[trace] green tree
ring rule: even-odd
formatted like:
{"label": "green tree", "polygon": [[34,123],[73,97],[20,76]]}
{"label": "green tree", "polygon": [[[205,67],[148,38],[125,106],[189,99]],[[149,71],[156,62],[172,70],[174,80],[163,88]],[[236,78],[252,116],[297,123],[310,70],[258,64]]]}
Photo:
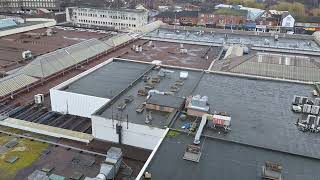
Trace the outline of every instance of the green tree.
{"label": "green tree", "polygon": [[264,9],[265,7],[266,6],[262,3],[258,3],[254,0],[226,0],[226,3],[229,4],[238,5],[242,5],[248,7],[257,8]]}
{"label": "green tree", "polygon": [[280,3],[271,7],[270,9],[273,9],[281,11],[289,11],[289,12],[298,16],[305,16],[305,8],[303,4],[301,3],[296,2],[292,3],[284,2],[280,2]]}

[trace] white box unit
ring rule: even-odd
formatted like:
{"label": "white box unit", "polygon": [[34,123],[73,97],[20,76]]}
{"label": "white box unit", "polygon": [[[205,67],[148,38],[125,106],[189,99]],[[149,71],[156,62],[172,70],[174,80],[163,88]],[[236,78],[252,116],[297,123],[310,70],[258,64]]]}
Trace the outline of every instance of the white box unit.
{"label": "white box unit", "polygon": [[181,71],[180,74],[180,79],[187,79],[188,77],[188,72],[184,71]]}
{"label": "white box unit", "polygon": [[307,119],[307,123],[310,124],[316,124],[316,120],[317,120],[316,116],[312,115],[308,115]]}
{"label": "white box unit", "polygon": [[315,98],[314,105],[319,106],[320,106],[320,98]]}
{"label": "white box unit", "polygon": [[38,94],[34,96],[35,104],[39,104],[37,105],[42,104],[43,104],[44,100],[44,95],[42,94]]}
{"label": "white box unit", "polygon": [[307,104],[304,104],[303,107],[303,113],[310,113],[311,111],[311,105]]}
{"label": "white box unit", "polygon": [[313,105],[311,109],[311,114],[317,115],[319,112],[320,106]]}
{"label": "white box unit", "polygon": [[22,54],[22,58],[26,60],[33,58],[32,57],[32,52],[29,50],[25,51],[23,51]]}

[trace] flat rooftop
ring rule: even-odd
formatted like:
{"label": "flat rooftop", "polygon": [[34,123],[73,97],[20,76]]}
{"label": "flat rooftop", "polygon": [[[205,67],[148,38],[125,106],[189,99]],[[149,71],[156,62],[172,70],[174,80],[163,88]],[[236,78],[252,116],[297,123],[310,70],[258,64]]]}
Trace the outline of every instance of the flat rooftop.
{"label": "flat rooftop", "polygon": [[280,163],[283,169],[282,172],[283,179],[298,180],[304,179],[307,180],[313,180],[320,177],[320,173],[318,169],[319,160],[292,155],[270,150],[240,144],[216,139],[208,137],[202,137],[201,141],[202,153],[199,163],[184,160],[183,157],[186,147],[193,142],[193,136],[182,133],[171,133],[175,135],[170,136],[168,135],[163,141],[149,165],[146,171],[152,173],[152,179],[170,179],[174,180],[187,179],[193,180],[204,179],[236,179],[257,180],[261,180],[261,171],[262,167],[266,161],[270,161]]}
{"label": "flat rooftop", "polygon": [[[140,39],[129,45],[125,47],[125,52],[119,56],[120,58],[137,60],[138,61],[152,62],[154,60],[160,60],[165,65],[169,65],[181,67],[185,67],[201,69],[208,69],[211,63],[214,59],[218,57],[222,47],[198,45],[186,44],[177,43],[171,42],[158,41],[142,40]],[[142,46],[143,50],[142,52],[135,52],[132,48],[133,45],[137,45]],[[180,47],[187,49],[187,53],[180,53]]]}
{"label": "flat rooftop", "polygon": [[47,28],[39,29],[27,32],[21,33],[5,36],[0,38],[0,55],[1,53],[0,62],[0,69],[4,69],[6,71],[11,70],[18,67],[26,64],[31,61],[23,61],[22,54],[23,51],[30,50],[33,54],[33,56],[37,56],[48,53],[55,50],[75,44],[93,38],[107,38],[112,36],[109,31],[104,33],[94,32],[90,32],[89,30],[81,29],[72,29],[74,30],[67,29],[63,29],[60,27],[52,27],[53,32],[56,32],[51,36],[47,36],[46,33]]}
{"label": "flat rooftop", "polygon": [[[141,77],[136,83],[118,98],[111,103],[109,103],[104,107],[103,107],[95,114],[109,119],[122,119],[126,121],[127,116],[128,118],[128,122],[139,124],[145,124],[146,117],[147,113],[145,109],[142,113],[137,113],[136,110],[139,105],[141,105],[147,101],[146,96],[141,96],[137,94],[138,91],[146,86],[146,83]],[[161,92],[169,92],[171,86],[175,84],[176,81],[180,79],[180,71],[188,71],[188,78],[183,81],[183,85],[179,87],[178,91],[174,92],[172,96],[184,98],[184,97],[188,96],[195,87],[199,81],[202,75],[201,71],[184,70],[180,69],[163,67],[164,69],[172,71],[172,72],[161,78],[160,82],[155,84],[153,89],[157,90]],[[170,113],[163,112],[154,110],[148,110],[148,112],[151,112],[152,118],[150,125],[151,126],[162,128],[168,125],[171,119],[169,117]],[[118,110],[118,106],[123,103],[128,96],[133,96],[133,101],[126,106],[122,111]],[[157,76],[160,71],[154,69],[144,74],[151,78]]]}
{"label": "flat rooftop", "polygon": [[89,74],[80,78],[63,89],[65,91],[81,94],[88,95],[110,99],[123,90],[131,83],[153,66],[153,65],[149,64],[139,63],[127,61],[114,61],[109,63]]}
{"label": "flat rooftop", "polygon": [[[216,32],[212,33],[208,32],[201,34],[200,36],[198,31],[174,30],[172,29],[160,28],[153,31],[146,35],[145,37],[157,38],[162,39],[172,39],[184,41],[191,41],[207,43],[221,44],[225,42],[227,44],[240,44],[251,45],[255,47],[266,47],[291,49],[298,50],[315,51],[320,52],[320,47],[314,40],[291,38],[286,38],[280,37],[278,41],[274,41],[274,36],[267,36],[244,34],[234,34],[227,30],[226,33]],[[265,45],[265,41],[269,41],[270,45]],[[227,33],[227,38],[224,37]]]}
{"label": "flat rooftop", "polygon": [[228,59],[224,59],[215,61],[211,69],[215,71],[223,71],[236,73],[262,76],[303,81],[314,81],[316,82],[320,80],[320,58],[315,56],[297,55],[282,53],[258,52],[254,52],[244,56]]}
{"label": "flat rooftop", "polygon": [[[298,84],[285,82],[235,77],[225,75],[213,74],[205,74],[192,94],[195,95],[208,96],[208,103],[212,112],[227,112],[232,116],[231,127],[232,131],[227,134],[220,134],[216,131],[208,129],[204,131],[204,134],[210,136],[230,141],[238,142],[255,146],[296,154],[302,155],[315,158],[320,158],[320,153],[318,150],[320,147],[320,142],[316,133],[306,133],[299,131],[294,124],[300,116],[291,111],[292,99],[295,95],[311,96],[311,93],[314,88],[310,85]],[[174,128],[180,129],[185,122],[178,120],[174,123]]]}

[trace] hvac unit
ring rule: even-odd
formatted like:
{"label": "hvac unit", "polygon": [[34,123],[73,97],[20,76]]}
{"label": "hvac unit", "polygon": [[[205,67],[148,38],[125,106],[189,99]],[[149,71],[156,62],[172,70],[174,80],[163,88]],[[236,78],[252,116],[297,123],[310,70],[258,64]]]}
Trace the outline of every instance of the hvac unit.
{"label": "hvac unit", "polygon": [[32,59],[32,52],[29,50],[25,51],[22,52],[22,57],[24,60],[28,60]]}
{"label": "hvac unit", "polygon": [[307,123],[310,124],[315,124],[316,122],[316,116],[312,115],[308,115],[307,119]]}
{"label": "hvac unit", "polygon": [[112,147],[108,150],[107,155],[105,161],[102,162],[101,165],[99,174],[95,177],[93,178],[87,177],[86,176],[84,180],[104,180],[115,179],[116,176],[122,163],[123,157],[123,156],[122,152],[120,148]]}
{"label": "hvac unit", "polygon": [[298,105],[302,103],[302,97],[300,96],[295,95],[293,99],[292,105],[293,104],[294,105]]}
{"label": "hvac unit", "polygon": [[311,109],[311,114],[317,115],[319,112],[320,106],[317,106],[313,105]]}
{"label": "hvac unit", "polygon": [[184,48],[181,48],[180,51],[181,54],[187,54],[188,50]]}
{"label": "hvac unit", "polygon": [[307,104],[308,100],[308,97],[302,97],[302,101],[301,104]]}
{"label": "hvac unit", "polygon": [[184,71],[181,71],[180,74],[180,79],[187,79],[188,77],[188,72]]}
{"label": "hvac unit", "polygon": [[293,111],[297,113],[300,113],[302,110],[301,106],[297,105],[293,105],[292,108]]}
{"label": "hvac unit", "polygon": [[52,36],[53,32],[51,28],[48,28],[46,31],[46,35],[48,36]]}
{"label": "hvac unit", "polygon": [[311,111],[311,105],[307,104],[304,104],[303,107],[303,113],[310,113]]}
{"label": "hvac unit", "polygon": [[314,105],[320,106],[320,98],[315,98]]}
{"label": "hvac unit", "polygon": [[42,104],[43,104],[44,100],[44,95],[42,94],[38,94],[34,96],[35,104],[39,104],[37,105]]}

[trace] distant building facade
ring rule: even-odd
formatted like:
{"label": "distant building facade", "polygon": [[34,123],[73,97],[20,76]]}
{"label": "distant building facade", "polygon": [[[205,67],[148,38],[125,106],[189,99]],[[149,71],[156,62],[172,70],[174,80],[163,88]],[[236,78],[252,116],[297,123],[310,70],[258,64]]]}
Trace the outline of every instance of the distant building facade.
{"label": "distant building facade", "polygon": [[0,11],[3,12],[10,12],[22,10],[35,10],[39,8],[44,8],[50,10],[59,10],[61,7],[62,1],[60,0],[0,0]]}
{"label": "distant building facade", "polygon": [[154,20],[160,20],[165,23],[169,24],[182,25],[192,26],[197,25],[198,21],[198,11],[184,11],[176,12],[170,11],[166,11],[159,14],[154,17]]}
{"label": "distant building facade", "polygon": [[156,16],[155,15],[155,20],[160,20],[168,24],[184,25],[193,26],[216,27],[222,28],[231,27],[237,27],[242,24],[246,22],[247,12],[248,11],[229,9],[217,9],[219,10],[211,11],[186,11],[174,12],[166,11],[161,13]]}
{"label": "distant building facade", "polygon": [[282,31],[283,32],[292,31],[294,30],[295,20],[293,16],[287,11],[279,11],[273,10],[270,10],[266,11],[256,20],[257,24],[257,31],[265,32],[269,32],[274,31],[278,32]]}
{"label": "distant building facade", "polygon": [[75,25],[90,27],[96,27],[94,26],[103,27],[108,27],[118,29],[123,29],[140,27],[146,25],[148,22],[148,11],[144,9],[120,9],[116,10],[112,9],[100,9],[86,8],[74,7],[70,7],[66,9],[66,16],[67,22],[71,22]]}

